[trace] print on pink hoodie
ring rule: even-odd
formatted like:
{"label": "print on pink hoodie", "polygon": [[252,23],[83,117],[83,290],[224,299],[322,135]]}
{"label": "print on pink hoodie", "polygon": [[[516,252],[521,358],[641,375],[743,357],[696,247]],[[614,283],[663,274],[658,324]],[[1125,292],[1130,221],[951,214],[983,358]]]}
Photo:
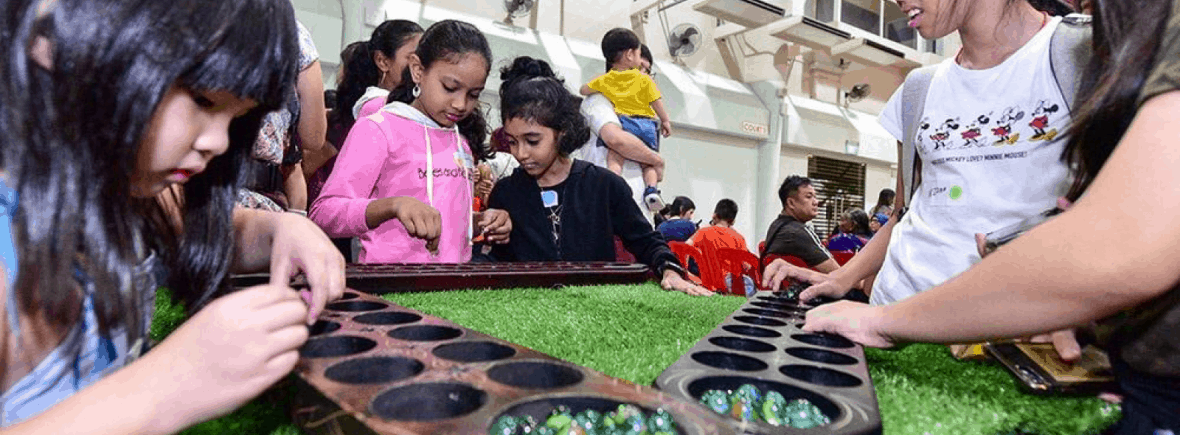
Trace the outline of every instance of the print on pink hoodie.
{"label": "print on pink hoodie", "polygon": [[[312,205],[309,217],[331,237],[359,237],[361,244],[358,263],[456,263],[469,261],[471,256],[471,237],[473,189],[472,178],[474,164],[469,146],[456,129],[430,127],[394,113],[398,110],[415,110],[405,105],[400,108],[387,108],[358,121],[349,133],[335,166],[320,195]],[[401,222],[394,218],[370,230],[366,224],[365,211],[371,201],[396,196],[412,197],[440,211],[442,228],[437,256],[433,256],[425,249],[425,241],[410,236]]]}

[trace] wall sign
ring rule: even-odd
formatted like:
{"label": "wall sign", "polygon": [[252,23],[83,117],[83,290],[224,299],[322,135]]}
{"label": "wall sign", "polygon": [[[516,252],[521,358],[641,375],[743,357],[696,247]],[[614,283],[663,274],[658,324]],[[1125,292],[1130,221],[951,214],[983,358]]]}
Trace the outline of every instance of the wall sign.
{"label": "wall sign", "polygon": [[741,124],[741,128],[744,132],[762,135],[767,135],[769,130],[768,126],[764,124],[760,124],[747,121],[743,121]]}

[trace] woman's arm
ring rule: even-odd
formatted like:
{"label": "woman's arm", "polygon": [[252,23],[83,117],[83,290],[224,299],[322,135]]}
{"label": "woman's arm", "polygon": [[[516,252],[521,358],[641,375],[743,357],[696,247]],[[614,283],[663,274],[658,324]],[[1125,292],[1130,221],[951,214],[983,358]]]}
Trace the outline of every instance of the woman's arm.
{"label": "woman's arm", "polygon": [[298,130],[303,151],[318,151],[323,147],[326,138],[327,124],[326,110],[323,98],[323,86],[321,66],[318,60],[299,73],[297,84],[297,91],[300,104],[300,115],[298,125]]}
{"label": "woman's arm", "polygon": [[[900,217],[896,212],[877,233],[848,263],[833,269],[823,281],[810,287],[800,294],[801,300],[808,300],[820,296],[840,298],[861,281],[876,275],[883,265],[891,238],[892,231]],[[785,278],[805,280],[820,278],[822,276],[811,274],[798,274],[796,269],[776,267],[773,273],[764,274],[771,277],[770,285],[777,285]],[[895,210],[900,210],[905,204],[903,177],[898,177],[896,186],[898,192],[895,198]],[[902,151],[902,143],[898,142],[898,156]]]}
{"label": "woman's arm", "polygon": [[305,212],[307,208],[308,195],[307,182],[299,163],[282,167],[282,172],[284,176],[284,192],[287,198],[288,204],[288,210],[301,211]]}
{"label": "woman's arm", "polygon": [[847,303],[818,308],[809,313],[805,329],[837,332],[878,344],[887,341],[969,342],[999,337],[1022,336],[1065,328],[1100,319],[1155,298],[1176,286],[1180,280],[1180,270],[1168,262],[1180,239],[1180,225],[1164,217],[1180,215],[1180,189],[1169,188],[1180,184],[1180,147],[1174,146],[1180,126],[1180,90],[1157,96],[1143,105],[1124,137],[1086,193],[1074,206],[1054,219],[1040,225],[949,282],[890,306],[867,308]]}

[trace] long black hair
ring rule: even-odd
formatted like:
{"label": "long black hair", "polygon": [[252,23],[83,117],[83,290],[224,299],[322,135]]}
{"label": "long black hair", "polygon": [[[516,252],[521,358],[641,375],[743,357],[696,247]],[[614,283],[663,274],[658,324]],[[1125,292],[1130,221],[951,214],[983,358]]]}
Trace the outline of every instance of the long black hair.
{"label": "long black hair", "polygon": [[846,211],[848,218],[853,224],[852,234],[869,238],[871,238],[873,234],[869,226],[869,216],[864,210],[858,209],[850,209],[852,210]]}
{"label": "long black hair", "polygon": [[[351,44],[345,49],[350,53],[342,53],[342,67],[345,74],[337,88],[337,102],[333,108],[331,124],[339,123],[346,132],[355,122],[353,107],[370,86],[377,86],[381,78],[381,72],[374,58],[378,51],[391,60],[401,47],[411,41],[414,37],[423,33],[422,27],[415,22],[404,20],[387,20],[374,30],[369,40]],[[400,76],[403,72],[395,72]]]}
{"label": "long black hair", "polygon": [[[10,284],[20,311],[50,328],[45,334],[59,334],[78,322],[82,296],[76,274],[81,273],[95,283],[95,308],[101,332],[126,324],[130,341],[139,338],[139,308],[131,274],[143,256],[137,240],[158,251],[170,269],[168,286],[192,311],[228,286],[226,280],[234,252],[232,212],[238,189],[240,170],[258,133],[264,113],[280,108],[295,82],[298,53],[294,12],[287,0],[175,0],[170,2],[111,0],[9,0],[0,4],[0,40],[5,58],[0,63],[0,92],[4,97],[0,128],[4,143],[0,155],[5,181],[17,191],[20,205],[13,214],[13,234],[19,263],[16,282]],[[230,124],[228,152],[210,161],[206,172],[193,177],[183,188],[182,231],[178,231],[158,200],[131,198],[131,183],[141,143],[163,97],[174,86],[192,92],[223,91],[258,102],[259,106]],[[51,44],[49,69],[34,62],[30,48],[41,39]]]}
{"label": "long black hair", "polygon": [[672,202],[665,207],[667,211],[666,215],[681,217],[688,211],[696,209],[695,204],[691,199],[685,196],[676,196]]}
{"label": "long black hair", "polygon": [[874,214],[878,213],[883,208],[888,209],[892,209],[896,197],[896,193],[893,189],[887,188],[883,188],[879,193],[879,197],[876,205],[871,209]]}
{"label": "long black hair", "polygon": [[500,92],[502,125],[513,119],[529,120],[558,132],[557,145],[559,154],[567,157],[587,142],[591,133],[584,117],[579,111],[582,99],[570,93],[546,62],[527,56],[522,56],[514,59],[510,65],[502,68],[500,77],[502,81]]}
{"label": "long black hair", "polygon": [[[473,24],[455,20],[444,20],[431,25],[423,34],[415,53],[425,69],[429,69],[438,60],[454,60],[468,53],[476,53],[483,56],[489,72],[492,61],[492,54],[486,38]],[[457,123],[458,130],[467,141],[477,162],[490,159],[493,151],[486,141],[488,134],[487,124],[481,109],[477,107],[473,112]],[[397,101],[408,104],[414,101],[413,89],[416,85],[409,67],[403,71],[401,83],[390,94],[386,102]]]}
{"label": "long black hair", "polygon": [[1161,62],[1160,42],[1169,19],[1172,15],[1173,0],[1142,0],[1131,2],[1105,0],[1094,3],[1093,42],[1094,53],[1090,63],[1083,72],[1078,98],[1080,105],[1073,114],[1069,139],[1062,157],[1070,166],[1075,176],[1067,197],[1072,200],[1078,199],[1096,176],[1127,130],[1138,109],[1141,90],[1153,66]]}

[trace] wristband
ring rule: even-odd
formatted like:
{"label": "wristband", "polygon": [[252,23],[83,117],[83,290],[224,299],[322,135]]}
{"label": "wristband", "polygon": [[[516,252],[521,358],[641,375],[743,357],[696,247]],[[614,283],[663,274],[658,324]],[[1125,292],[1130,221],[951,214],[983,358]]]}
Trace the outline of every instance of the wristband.
{"label": "wristband", "polygon": [[292,210],[287,210],[287,212],[297,214],[301,216],[306,217],[308,213],[304,210],[300,210],[290,209]]}
{"label": "wristband", "polygon": [[670,270],[678,274],[681,278],[685,278],[687,274],[686,270],[678,264],[674,262],[670,261],[665,261],[663,264],[657,267],[657,271],[660,276],[660,279],[662,279],[664,272]]}

